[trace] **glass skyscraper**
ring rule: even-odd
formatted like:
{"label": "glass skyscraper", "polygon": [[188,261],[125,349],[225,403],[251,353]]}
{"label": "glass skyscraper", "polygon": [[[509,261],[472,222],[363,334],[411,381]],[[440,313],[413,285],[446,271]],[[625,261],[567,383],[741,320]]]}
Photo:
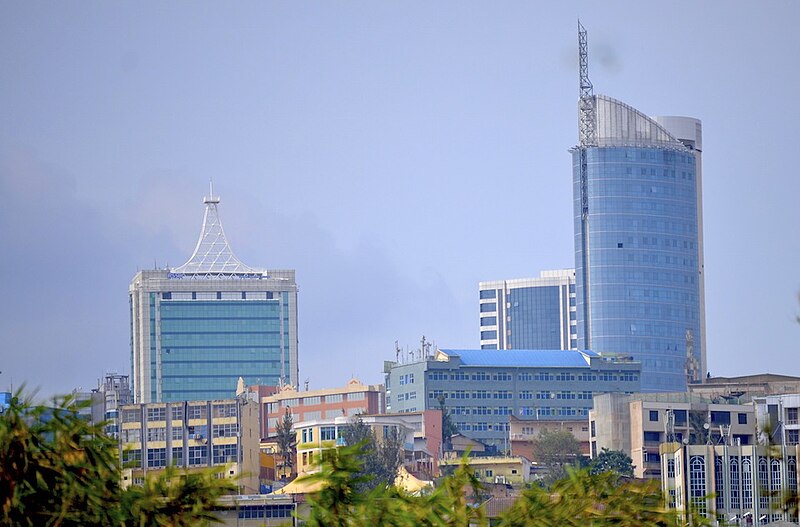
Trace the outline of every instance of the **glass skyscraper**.
{"label": "glass skyscraper", "polygon": [[642,391],[685,391],[688,382],[700,380],[707,370],[705,340],[702,218],[702,132],[700,120],[688,117],[649,117],[631,106],[610,97],[594,94],[588,75],[588,48],[586,30],[578,23],[579,62],[579,145],[572,149],[578,347],[605,354],[614,353],[629,355],[642,363]]}
{"label": "glass skyscraper", "polygon": [[297,341],[297,289],[294,270],[266,270],[247,267],[235,257],[229,246],[218,215],[219,198],[209,197],[204,200],[206,208],[201,234],[192,257],[182,266],[171,269],[144,270],[136,274],[129,288],[131,323],[131,352],[134,395],[137,403],[224,399],[234,397],[238,378],[242,376],[247,384],[277,385],[281,383],[298,384]]}
{"label": "glass skyscraper", "polygon": [[541,271],[540,277],[480,282],[479,287],[480,331],[482,349],[577,349],[576,318],[575,270]]}
{"label": "glass skyscraper", "polygon": [[629,355],[642,362],[642,391],[684,391],[688,381],[699,380],[706,370],[704,337],[703,261],[701,200],[701,163],[702,137],[700,120],[686,117],[651,118],[621,102],[606,96],[592,95],[594,127],[592,138],[572,150],[573,174],[578,348],[603,353],[619,353]]}

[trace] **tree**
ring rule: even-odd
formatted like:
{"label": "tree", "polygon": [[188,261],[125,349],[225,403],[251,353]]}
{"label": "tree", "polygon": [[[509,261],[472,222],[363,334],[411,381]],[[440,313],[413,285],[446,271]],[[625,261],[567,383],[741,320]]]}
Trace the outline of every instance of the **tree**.
{"label": "tree", "polygon": [[69,527],[92,526],[142,527],[147,526],[191,526],[206,525],[215,519],[212,512],[217,498],[222,494],[235,491],[235,486],[228,480],[216,478],[214,472],[186,473],[173,468],[158,476],[149,478],[142,487],[134,487],[124,490],[120,488],[121,474],[116,441],[103,433],[103,424],[92,425],[79,414],[84,403],[78,404],[70,397],[53,401],[52,406],[34,405],[20,390],[12,397],[8,408],[0,416],[0,525]]}
{"label": "tree", "polygon": [[342,436],[346,445],[358,447],[362,461],[358,481],[355,485],[359,491],[368,491],[379,486],[386,487],[393,484],[403,459],[403,438],[396,427],[390,427],[382,440],[378,441],[372,429],[358,416],[354,416],[342,430]]}
{"label": "tree", "polygon": [[283,419],[277,424],[276,429],[277,444],[278,452],[282,462],[281,465],[284,471],[288,468],[291,476],[294,465],[297,444],[296,433],[293,429],[293,418],[289,408],[287,406]]}
{"label": "tree", "polygon": [[569,431],[552,431],[544,428],[535,439],[531,440],[532,453],[535,461],[543,465],[548,469],[548,473],[544,480],[547,485],[567,477],[567,467],[579,468],[583,461],[580,443]]}
{"label": "tree", "polygon": [[592,460],[589,465],[590,474],[597,474],[606,472],[610,472],[619,476],[628,477],[632,477],[634,472],[634,467],[632,463],[632,459],[624,452],[616,450],[610,450],[606,448],[602,448],[601,453]]}
{"label": "tree", "polygon": [[458,433],[458,429],[453,422],[451,415],[445,406],[445,395],[439,395],[437,400],[438,400],[442,417],[442,428],[443,450],[446,451],[452,450],[452,436]]}

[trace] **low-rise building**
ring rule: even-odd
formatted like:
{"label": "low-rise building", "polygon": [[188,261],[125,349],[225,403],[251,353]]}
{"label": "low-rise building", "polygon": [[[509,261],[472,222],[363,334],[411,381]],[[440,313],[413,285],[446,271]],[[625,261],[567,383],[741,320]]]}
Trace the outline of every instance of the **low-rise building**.
{"label": "low-rise building", "polygon": [[378,414],[384,412],[384,385],[366,385],[355,379],[351,379],[344,387],[299,391],[293,385],[284,385],[275,394],[261,397],[261,437],[266,438],[275,434],[276,424],[283,419],[287,409],[291,413],[294,422],[330,419],[337,417],[349,417],[360,414]]}
{"label": "low-rise building", "polygon": [[689,383],[688,388],[689,393],[711,399],[715,399],[721,402],[730,402],[735,403],[745,401],[749,401],[752,397],[761,396],[800,393],[800,377],[765,373],[759,374],[730,377],[708,377],[697,383]]}
{"label": "low-rise building", "polygon": [[[417,477],[428,480],[437,475],[442,442],[441,431],[441,412],[434,410],[430,411],[396,414],[360,415],[358,419],[371,428],[377,440],[382,442],[389,433],[398,433],[402,443],[404,466],[408,472]],[[333,418],[299,422],[293,427],[297,434],[297,471],[300,475],[317,470],[321,452],[326,449],[344,445],[344,429],[351,423],[352,417],[341,416]]]}
{"label": "low-rise building", "polygon": [[406,412],[444,408],[461,434],[493,446],[499,450],[508,451],[509,427],[510,416],[533,419],[561,421],[566,419],[587,417],[595,396],[604,393],[631,393],[639,391],[641,364],[623,356],[602,356],[589,351],[561,350],[548,351],[534,350],[436,350],[434,356],[407,363],[385,363],[387,412]]}
{"label": "low-rise building", "polygon": [[224,400],[137,404],[121,406],[120,455],[123,466],[123,486],[142,483],[148,475],[162,471],[170,465],[190,469],[206,469],[212,467],[219,469],[224,477],[235,480],[241,494],[257,494],[259,490],[259,447],[258,404],[245,398]]}
{"label": "low-rise building", "polygon": [[509,423],[510,428],[509,435],[512,455],[523,456],[532,461],[538,461],[534,455],[531,441],[539,436],[543,432],[563,431],[571,433],[579,443],[581,448],[581,453],[585,456],[589,456],[590,452],[589,435],[589,421],[587,417],[559,420],[537,420],[530,418],[519,418],[515,416],[510,416]]}
{"label": "low-rise building", "polygon": [[752,445],[756,443],[756,422],[754,408],[751,404],[737,404],[717,403],[705,398],[684,393],[640,393],[631,395],[617,394],[604,394],[595,398],[593,410],[589,413],[590,443],[591,456],[595,458],[603,449],[623,451],[632,458],[635,477],[659,478],[662,474],[658,447],[661,443],[673,441],[690,444],[720,444],[724,437],[730,437],[733,443],[739,445]]}
{"label": "low-rise building", "polygon": [[[531,462],[523,456],[471,456],[466,459],[477,478],[484,483],[521,484],[528,483],[531,479]],[[455,456],[448,456],[439,463],[444,474],[450,473],[461,464],[462,458]]]}
{"label": "low-rise building", "polygon": [[797,495],[798,487],[798,457],[800,449],[797,445],[764,446],[760,445],[735,445],[729,439],[722,444],[685,445],[681,442],[669,442],[659,446],[662,477],[662,489],[669,508],[675,509],[685,517],[688,511],[693,511],[716,521],[721,525],[759,526],[781,521],[797,523],[797,511],[784,511],[784,498],[787,492]]}
{"label": "low-rise building", "polygon": [[763,441],[774,444],[794,446],[800,444],[800,394],[785,394],[753,398],[756,409],[756,416]]}

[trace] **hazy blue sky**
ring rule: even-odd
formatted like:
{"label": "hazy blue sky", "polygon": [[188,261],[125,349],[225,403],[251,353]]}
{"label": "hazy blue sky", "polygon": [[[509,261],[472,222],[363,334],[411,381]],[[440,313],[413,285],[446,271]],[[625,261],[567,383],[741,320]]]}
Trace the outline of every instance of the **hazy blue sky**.
{"label": "hazy blue sky", "polygon": [[414,348],[423,334],[441,347],[479,347],[477,285],[482,280],[537,276],[540,270],[573,267],[570,147],[577,142],[576,20],[579,16],[589,32],[591,76],[596,92],[613,96],[651,115],[689,115],[704,120],[704,193],[708,363],[713,375],[733,375],[766,372],[800,375],[797,292],[800,288],[800,179],[797,168],[800,112],[797,104],[800,2],[220,2],[6,2],[0,3],[0,389],[25,381],[47,393],[92,387],[105,370],[130,371],[127,286],[138,268],[181,264],[190,256],[200,228],[209,178],[222,199],[220,212],[235,253],[250,266],[297,269],[301,375],[314,388],[343,385],[352,374],[372,383],[381,381],[382,361],[394,359],[394,342]]}

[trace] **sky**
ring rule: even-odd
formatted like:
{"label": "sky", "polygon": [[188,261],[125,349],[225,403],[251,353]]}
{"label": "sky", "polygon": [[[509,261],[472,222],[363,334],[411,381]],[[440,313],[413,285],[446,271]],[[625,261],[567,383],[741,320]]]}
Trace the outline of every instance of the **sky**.
{"label": "sky", "polygon": [[703,120],[703,186],[708,362],[711,375],[798,374],[800,265],[800,180],[792,157],[798,148],[800,112],[797,103],[800,2],[790,1],[741,2],[480,2],[476,1],[396,2],[1,2],[0,16],[0,391],[23,384],[46,395],[93,388],[104,372],[130,373],[130,327],[127,288],[137,269],[180,265],[189,258],[198,236],[210,179],[221,199],[220,214],[234,252],[248,266],[297,270],[300,376],[312,389],[344,385],[352,376],[371,383],[382,382],[383,361],[395,359],[395,341],[404,350],[417,349],[422,335],[442,348],[479,348],[478,281],[538,276],[541,270],[574,267],[570,147],[577,143],[577,18],[589,33],[589,73],[596,92],[619,99],[650,115],[686,115]]}

